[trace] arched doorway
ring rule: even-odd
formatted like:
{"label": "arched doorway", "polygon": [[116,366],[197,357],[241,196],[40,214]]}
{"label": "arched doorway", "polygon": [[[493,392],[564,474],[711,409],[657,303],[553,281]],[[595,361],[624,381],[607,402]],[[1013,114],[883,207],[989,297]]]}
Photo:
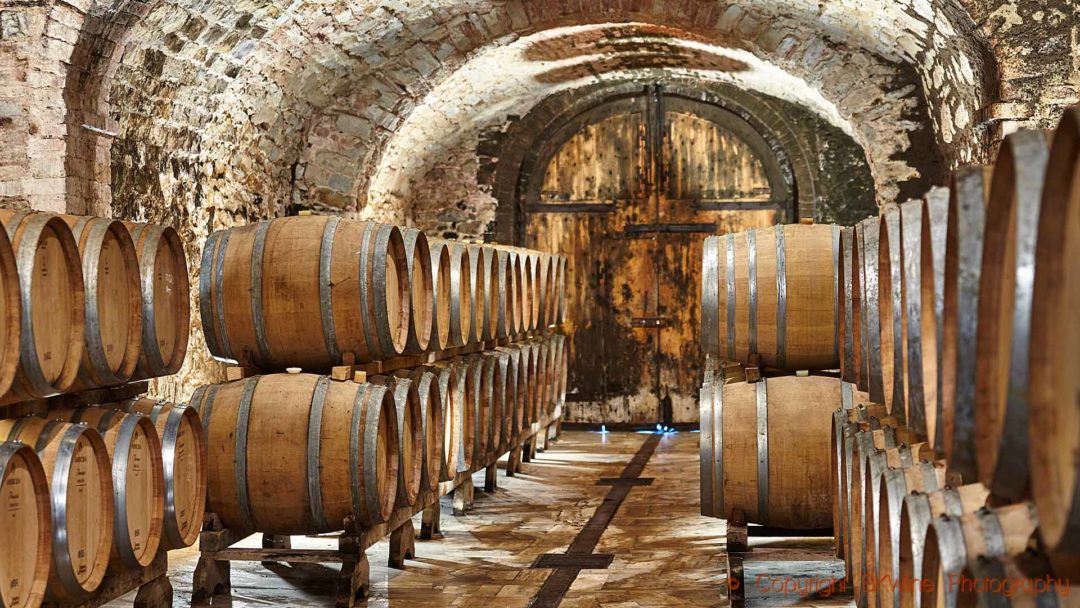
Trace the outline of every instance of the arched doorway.
{"label": "arched doorway", "polygon": [[719,234],[797,220],[795,176],[784,155],[744,118],[724,108],[653,85],[608,99],[570,118],[547,134],[535,153],[535,165],[517,186],[524,244],[561,253],[569,257],[573,280],[568,293],[568,309],[576,346],[571,368],[570,420],[636,423],[697,421],[697,392],[701,374],[698,328],[701,242],[706,234]]}

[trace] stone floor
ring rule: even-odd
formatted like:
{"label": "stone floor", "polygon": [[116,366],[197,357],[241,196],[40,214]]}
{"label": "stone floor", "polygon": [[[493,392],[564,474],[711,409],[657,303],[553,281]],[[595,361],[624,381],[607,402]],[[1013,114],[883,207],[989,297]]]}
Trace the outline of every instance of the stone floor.
{"label": "stone floor", "polygon": [[[442,540],[417,541],[417,559],[408,562],[405,571],[386,568],[388,544],[385,540],[369,550],[374,591],[366,606],[470,606],[527,607],[551,571],[529,568],[539,554],[564,552],[612,487],[595,485],[597,478],[618,476],[649,435],[634,433],[602,434],[570,431],[514,478],[499,477],[500,488],[492,495],[481,492],[483,474],[478,474],[475,507],[467,516],[451,516],[449,497],[443,499]],[[633,487],[594,551],[616,556],[607,570],[582,570],[561,604],[564,608],[672,606],[715,606],[727,604],[723,522],[698,515],[698,436],[694,432],[664,435],[641,476],[654,478],[653,486]],[[771,583],[777,590],[797,572],[804,581],[833,578],[843,567],[831,557],[831,539],[750,539],[757,557],[746,565],[750,606],[851,606],[849,598],[805,598],[800,595],[767,590]],[[264,567],[251,561],[233,564],[231,601],[220,597],[213,606],[251,607],[272,606],[333,606],[334,567],[314,565]],[[190,605],[191,579],[198,552],[194,548],[170,553],[170,573],[177,607]],[[327,539],[294,539],[294,546],[335,546]],[[108,605],[113,608],[131,605],[131,596]],[[240,546],[257,546],[258,538],[253,536]]]}

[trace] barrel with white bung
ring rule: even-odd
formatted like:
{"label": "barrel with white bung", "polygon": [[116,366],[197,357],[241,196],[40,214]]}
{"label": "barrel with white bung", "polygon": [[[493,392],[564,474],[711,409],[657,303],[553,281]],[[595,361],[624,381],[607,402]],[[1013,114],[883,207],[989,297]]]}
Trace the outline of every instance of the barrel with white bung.
{"label": "barrel with white bung", "polygon": [[49,416],[76,423],[87,424],[101,434],[112,461],[114,496],[114,539],[112,560],[132,569],[148,566],[155,557],[162,538],[164,499],[164,484],[161,445],[156,428],[148,418],[140,414],[128,414],[111,408],[81,407],[50,411]]}
{"label": "barrel with white bung", "polygon": [[85,292],[78,247],[69,227],[60,217],[48,214],[0,209],[0,219],[11,242],[16,258],[21,309],[20,353],[18,370],[10,391],[2,400],[7,403],[59,394],[69,389],[76,380],[84,350]]}
{"label": "barrel with white bung", "polygon": [[1080,414],[1075,399],[1080,392],[1080,336],[1075,319],[1080,306],[1080,270],[1076,262],[1080,253],[1080,107],[1067,110],[1056,132],[1049,160],[1041,205],[1032,307],[1030,410],[1031,434],[1032,485],[1034,501],[1038,509],[1041,538],[1052,551],[1080,555],[1076,540],[1080,537],[1080,467],[1075,456],[1080,450]]}
{"label": "barrel with white bung", "polygon": [[201,421],[193,408],[147,398],[140,398],[101,406],[147,416],[155,426],[160,438],[165,492],[163,534],[163,542],[170,550],[190,546],[198,538],[205,507],[206,485],[206,473],[205,440]]}
{"label": "barrel with white bung", "polygon": [[950,470],[968,484],[977,480],[974,440],[975,383],[976,343],[986,204],[990,187],[992,167],[963,167],[954,173],[951,184],[947,225],[942,323],[941,402],[941,447]]}
{"label": "barrel with white bung", "polygon": [[1049,152],[1047,134],[1041,131],[1020,131],[1007,137],[1001,147],[994,172],[986,218],[985,247],[983,253],[978,316],[977,341],[975,432],[976,462],[980,481],[989,488],[994,497],[1006,501],[1021,500],[1029,494],[1029,422],[1027,396],[1029,385],[1029,342],[1032,314],[1031,303],[1042,189]]}
{"label": "barrel with white bung", "polygon": [[114,504],[110,457],[99,433],[93,428],[34,417],[0,421],[0,438],[10,441],[17,440],[33,448],[42,462],[49,485],[50,511],[52,522],[52,559],[46,597],[56,600],[80,599],[100,586],[108,566],[113,545]]}
{"label": "barrel with white bung", "polygon": [[31,448],[21,443],[0,441],[0,503],[3,507],[4,521],[0,528],[0,546],[5,548],[0,557],[0,607],[36,607],[42,603],[49,574],[52,546],[52,524],[48,483],[41,461]]}
{"label": "barrel with white bung", "polygon": [[410,294],[410,319],[406,344],[404,352],[408,354],[419,354],[427,351],[431,337],[435,303],[434,297],[430,250],[426,235],[420,230],[413,228],[402,228],[403,239]]}
{"label": "barrel with white bung", "polygon": [[703,293],[715,295],[715,302],[703,302],[703,318],[717,327],[717,338],[705,338],[705,345],[717,347],[712,356],[745,362],[756,352],[764,366],[780,369],[835,369],[839,366],[838,297],[839,283],[837,273],[841,228],[827,225],[790,225],[726,235],[716,242],[715,251],[706,250],[704,274],[717,279],[718,287],[714,290],[708,285]]}
{"label": "barrel with white bung", "polygon": [[402,235],[397,227],[330,217],[306,216],[275,219],[211,234],[204,249],[200,275],[200,296],[203,326],[211,353],[217,357],[255,364],[263,369],[281,369],[294,366],[314,370],[327,369],[353,359],[361,363],[401,355],[407,340],[410,318],[409,278]]}
{"label": "barrel with white bung", "polygon": [[399,469],[398,474],[395,508],[411,507],[416,504],[424,474],[425,461],[424,456],[424,418],[417,386],[408,377],[380,376],[372,376],[368,381],[387,387],[394,399],[395,405]]}
{"label": "barrel with white bung", "polygon": [[18,269],[14,251],[6,230],[0,230],[0,397],[6,394],[14,381],[19,364],[20,342],[22,315]]}
{"label": "barrel with white bung", "polygon": [[725,518],[736,508],[744,510],[748,522],[780,527],[803,529],[826,528],[832,525],[832,493],[828,458],[808,459],[806,454],[828,454],[831,431],[831,413],[840,402],[840,380],[812,376],[767,378],[756,383],[710,384],[702,388],[702,419],[714,422],[701,432],[702,458],[713,463],[708,481],[714,497],[713,513]]}
{"label": "barrel with white bung", "polygon": [[[344,529],[346,518],[352,517],[359,527],[384,523],[391,513],[396,497],[398,470],[397,420],[393,396],[385,386],[332,381],[329,377],[306,374],[275,374],[197,389],[190,402],[202,418],[207,440],[207,509],[217,514],[225,526],[233,529],[286,535],[325,533]],[[284,436],[296,439],[282,442]]]}
{"label": "barrel with white bung", "polygon": [[175,229],[163,226],[125,222],[135,246],[138,261],[142,296],[142,342],[140,356],[133,378],[142,379],[175,374],[183,364],[187,350],[190,331],[190,283],[184,245]]}
{"label": "barrel with white bung", "polygon": [[140,272],[135,247],[129,232],[120,221],[84,216],[59,216],[68,224],[77,243],[81,257],[85,292],[85,346],[77,382],[79,388],[117,385],[127,381],[134,372],[141,352],[143,315]]}

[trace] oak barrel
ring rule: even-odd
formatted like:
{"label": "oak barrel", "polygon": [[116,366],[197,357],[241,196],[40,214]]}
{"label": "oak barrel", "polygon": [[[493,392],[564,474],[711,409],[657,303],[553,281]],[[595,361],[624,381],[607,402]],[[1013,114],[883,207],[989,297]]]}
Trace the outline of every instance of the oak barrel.
{"label": "oak barrel", "polygon": [[204,249],[200,274],[200,296],[203,325],[209,349],[216,357],[251,363],[265,369],[281,369],[292,366],[321,371],[346,362],[348,353],[355,361],[364,362],[394,357],[404,351],[410,320],[410,283],[403,240],[399,228],[371,222],[357,222],[334,217],[306,216],[275,219],[211,234]]}
{"label": "oak barrel", "polygon": [[1032,291],[1036,260],[1035,256],[1043,182],[1049,153],[1047,134],[1041,131],[1020,131],[1007,137],[1001,147],[994,172],[986,218],[985,248],[983,253],[977,331],[976,395],[978,406],[975,411],[976,461],[980,481],[989,488],[995,498],[1010,501],[1023,500],[1029,493],[1029,457],[1027,393],[1029,389],[1029,343],[1032,313]]}
{"label": "oak barrel", "polygon": [[[942,431],[940,421],[942,408],[940,367],[943,356],[942,345],[943,328],[945,245],[950,192],[943,188],[935,188],[926,194],[919,205],[919,226],[912,226],[912,233],[918,233],[919,253],[905,254],[905,287],[909,293],[906,320],[908,327],[907,357],[909,404],[914,430],[924,435],[936,453],[942,454]],[[914,240],[905,233],[905,245]],[[906,246],[905,253],[914,248]]]}
{"label": "oak barrel", "polygon": [[511,419],[513,411],[513,395],[510,384],[513,380],[511,373],[510,354],[500,351],[491,351],[484,356],[489,357],[494,367],[494,384],[493,389],[495,413],[493,417],[492,444],[497,455],[505,453],[511,448]]}
{"label": "oak barrel", "polygon": [[428,240],[430,255],[430,267],[432,278],[433,308],[433,319],[429,344],[429,350],[440,351],[455,344],[452,338],[453,298],[453,282],[450,250],[447,246],[447,242],[440,239],[432,239]]}
{"label": "oak barrel", "polygon": [[[202,419],[207,441],[207,509],[217,514],[227,528],[284,535],[325,533],[343,529],[349,516],[360,526],[372,526],[387,521],[396,500],[398,469],[398,431],[394,397],[386,387],[374,384],[332,381],[329,377],[306,374],[275,374],[197,389],[190,402]],[[297,437],[296,441],[281,441],[282,436]]]}
{"label": "oak barrel", "polygon": [[472,313],[471,324],[472,330],[469,342],[480,342],[485,340],[485,334],[486,312],[489,307],[488,294],[485,288],[486,283],[490,281],[490,277],[487,262],[483,254],[483,247],[475,244],[465,244],[469,259],[470,271],[470,278],[469,282],[471,290]]}
{"label": "oak barrel", "polygon": [[55,600],[73,600],[82,598],[100,586],[108,566],[113,545],[114,519],[113,486],[110,459],[100,434],[90,427],[29,416],[15,420],[0,420],[0,437],[10,441],[17,440],[33,448],[42,462],[49,485],[50,511],[52,525],[51,564],[46,592],[48,598]]}
{"label": "oak barrel", "polygon": [[500,257],[494,248],[482,245],[481,249],[485,270],[483,284],[483,315],[484,319],[483,330],[483,340],[492,340],[501,337],[499,333],[500,319],[507,313],[504,309],[506,283],[505,282],[505,267],[506,259]]}
{"label": "oak barrel", "polygon": [[140,356],[133,378],[143,379],[170,375],[179,371],[186,356],[190,331],[190,292],[187,260],[183,242],[174,228],[125,222],[135,246],[139,267],[142,301],[142,339]]}
{"label": "oak barrel", "polygon": [[702,316],[715,319],[719,337],[705,341],[718,347],[713,356],[746,362],[756,352],[764,366],[780,369],[835,369],[839,366],[838,299],[839,284],[837,272],[840,240],[840,227],[824,225],[790,225],[726,235],[722,238],[715,258],[705,260],[716,268],[705,268],[705,274],[717,277],[716,303],[717,312],[706,311]]}
{"label": "oak barrel", "polygon": [[879,264],[879,219],[869,218],[856,226],[856,253],[859,257],[863,299],[861,338],[861,349],[864,356],[860,375],[866,374],[863,384],[872,402],[886,404],[882,377],[880,305]]}
{"label": "oak barrel", "polygon": [[492,409],[492,383],[493,377],[490,366],[486,365],[486,359],[480,355],[469,355],[462,358],[462,364],[466,370],[467,378],[472,380],[472,396],[466,399],[464,403],[472,402],[473,422],[472,430],[473,444],[473,456],[471,470],[476,471],[486,466],[489,455],[488,445],[490,437]]}
{"label": "oak barrel", "polygon": [[900,206],[893,204],[884,206],[879,220],[878,249],[878,282],[881,367],[881,382],[884,392],[884,401],[893,415],[904,417],[906,410],[906,373],[903,354],[906,334],[903,313],[906,303],[903,290],[901,215]]}
{"label": "oak barrel", "polygon": [[821,377],[776,377],[755,383],[711,384],[702,391],[701,419],[714,421],[707,433],[702,429],[702,449],[715,445],[715,450],[709,459],[715,462],[709,482],[715,498],[712,505],[714,516],[727,517],[735,507],[744,510],[748,522],[787,528],[826,528],[832,525],[832,492],[828,459],[807,459],[806,454],[828,454],[831,430],[830,414],[840,402],[840,380]]}
{"label": "oak barrel", "polygon": [[76,384],[78,388],[110,386],[126,382],[134,372],[141,353],[143,315],[140,271],[134,243],[128,231],[121,222],[102,218],[79,216],[60,216],[68,225],[77,243],[81,257],[85,294],[84,350]]}
{"label": "oak barrel", "polygon": [[975,382],[976,342],[986,206],[990,183],[991,167],[966,167],[956,171],[952,178],[947,222],[942,330],[941,395],[941,446],[950,471],[960,476],[966,484],[977,480],[974,440]]}
{"label": "oak barrel", "polygon": [[0,229],[0,397],[4,396],[12,386],[19,366],[20,348],[20,339],[23,315],[19,285],[19,272],[14,249],[6,231]]}
{"label": "oak barrel", "polygon": [[453,241],[433,240],[431,244],[437,243],[448,251],[450,259],[450,341],[449,346],[462,346],[472,342],[474,335],[473,322],[474,318],[473,303],[473,272],[467,246],[463,243]]}
{"label": "oak barrel", "polygon": [[49,576],[52,546],[52,519],[50,513],[50,498],[48,481],[41,461],[31,448],[20,442],[0,442],[0,503],[3,507],[5,516],[0,531],[0,546],[5,548],[0,555],[0,606],[37,608],[43,600]]}
{"label": "oak barrel", "polygon": [[456,370],[451,367],[422,366],[416,369],[429,373],[434,376],[433,384],[438,390],[441,414],[442,444],[439,450],[441,457],[439,476],[439,481],[451,481],[457,473],[460,454],[457,448],[460,442],[460,429],[454,422],[460,414],[459,410],[461,406],[460,397],[457,390],[458,380]]}
{"label": "oak barrel", "polygon": [[452,429],[448,445],[453,454],[452,461],[456,463],[456,470],[451,471],[451,475],[472,470],[475,457],[474,452],[476,429],[476,403],[479,379],[474,369],[470,368],[467,360],[461,357],[435,362],[437,368],[452,370],[455,383],[450,386],[456,406],[451,419],[449,412],[443,426]]}
{"label": "oak barrel", "polygon": [[848,546],[850,539],[846,532],[848,526],[847,515],[850,500],[848,489],[851,485],[851,442],[848,440],[848,448],[845,452],[845,437],[850,438],[858,428],[858,423],[868,420],[872,412],[876,416],[885,416],[885,411],[882,406],[878,412],[869,408],[880,407],[868,404],[868,395],[858,391],[853,383],[842,381],[840,391],[840,407],[833,415],[833,422],[830,441],[831,467],[831,485],[833,489],[833,528],[835,532],[837,557],[843,558],[850,550]]}
{"label": "oak barrel", "polygon": [[862,294],[858,292],[862,283],[852,265],[859,259],[855,253],[855,228],[842,228],[841,233],[841,250],[838,259],[838,270],[840,295],[838,299],[840,330],[840,367],[842,380],[854,384],[859,382],[859,370],[862,359],[860,339],[861,307]]}
{"label": "oak barrel", "polygon": [[424,468],[424,419],[417,387],[410,379],[390,376],[372,376],[369,381],[387,387],[394,399],[397,419],[398,459],[399,463],[395,509],[415,506],[421,488]]}
{"label": "oak barrel", "polygon": [[131,569],[146,567],[155,557],[162,538],[164,499],[164,482],[161,443],[153,423],[142,414],[129,414],[113,409],[94,407],[53,410],[48,415],[74,423],[86,424],[100,432],[111,459],[114,494],[114,537],[112,561]]}
{"label": "oak barrel", "polygon": [[69,227],[60,217],[48,214],[0,209],[0,218],[14,251],[17,266],[21,316],[19,364],[14,381],[2,402],[8,403],[58,394],[69,389],[76,380],[84,350],[85,292],[78,247]]}
{"label": "oak barrel", "polygon": [[506,400],[507,430],[512,443],[518,444],[523,431],[523,410],[525,395],[525,385],[527,381],[525,368],[522,362],[522,356],[521,349],[514,345],[496,349],[507,356],[506,362],[507,368]]}
{"label": "oak barrel", "polygon": [[126,401],[107,404],[102,406],[147,416],[155,426],[160,439],[164,481],[164,509],[163,544],[170,549],[178,549],[192,545],[198,537],[205,509],[206,485],[206,449],[202,423],[195,409],[149,398],[138,398]]}
{"label": "oak barrel", "polygon": [[431,338],[435,312],[435,297],[431,267],[431,256],[427,236],[421,231],[414,228],[402,228],[403,242],[410,289],[410,320],[405,350],[405,354],[418,354],[427,352]]}
{"label": "oak barrel", "polygon": [[395,372],[395,376],[409,381],[415,390],[420,410],[421,428],[421,468],[420,489],[432,492],[437,491],[445,465],[445,459],[443,454],[444,436],[444,416],[442,395],[437,375],[421,368]]}
{"label": "oak barrel", "polygon": [[1050,551],[1080,555],[1076,540],[1080,537],[1080,467],[1075,456],[1080,452],[1080,416],[1075,398],[1080,392],[1080,336],[1075,318],[1080,307],[1080,269],[1076,266],[1080,256],[1080,108],[1074,107],[1066,112],[1056,132],[1047,168],[1041,204],[1038,242],[1035,255],[1035,274],[1032,300],[1030,410],[1031,465],[1033,498],[1038,510],[1041,537]]}

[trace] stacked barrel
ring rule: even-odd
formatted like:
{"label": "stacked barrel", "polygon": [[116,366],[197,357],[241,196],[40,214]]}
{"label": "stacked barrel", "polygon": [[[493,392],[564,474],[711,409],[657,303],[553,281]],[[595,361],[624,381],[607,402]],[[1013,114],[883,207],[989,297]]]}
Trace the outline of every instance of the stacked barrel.
{"label": "stacked barrel", "polygon": [[880,216],[843,230],[841,263],[843,314],[840,324],[842,377],[857,395],[835,414],[833,454],[838,553],[844,557],[859,605],[1011,605],[1015,604],[1068,605],[1068,581],[1080,578],[1080,412],[1076,399],[1080,377],[1080,338],[1075,321],[1080,299],[1080,276],[1073,261],[1080,252],[1080,108],[1067,111],[1056,132],[1021,131],[1006,137],[993,166],[961,168],[952,177],[951,187],[932,190],[921,200],[886,206]]}
{"label": "stacked barrel", "polygon": [[185,357],[188,335],[188,273],[182,242],[172,228],[89,217],[62,216],[27,211],[0,210],[0,362],[0,496],[11,519],[4,524],[0,544],[11,551],[0,563],[0,606],[38,606],[42,601],[81,602],[103,584],[107,571],[119,573],[146,568],[162,550],[192,545],[202,522],[205,485],[205,463],[200,422],[193,410],[152,401],[139,408],[127,402],[90,406],[117,394],[104,389],[177,372]]}
{"label": "stacked barrel", "polygon": [[840,381],[832,377],[794,375],[801,370],[824,370],[836,368],[840,344],[835,323],[840,314],[838,258],[840,227],[798,224],[706,238],[704,246],[702,297],[702,345],[706,354],[705,375],[700,397],[701,483],[702,515],[730,519],[737,509],[747,522],[794,529],[817,529],[830,527],[832,498],[828,463],[807,458],[807,454],[824,453],[831,441],[829,415],[840,401]]}
{"label": "stacked barrel", "polygon": [[[200,413],[208,439],[208,507],[228,529],[278,535],[311,534],[373,527],[388,521],[397,509],[417,510],[440,493],[440,483],[452,483],[487,467],[559,419],[565,398],[568,342],[556,329],[564,317],[566,258],[528,249],[430,238],[417,229],[340,218],[311,215],[276,219],[211,234],[203,253],[199,290],[203,328],[213,356],[255,371],[258,375],[197,389],[189,404]],[[298,491],[280,493],[284,484]]]}

